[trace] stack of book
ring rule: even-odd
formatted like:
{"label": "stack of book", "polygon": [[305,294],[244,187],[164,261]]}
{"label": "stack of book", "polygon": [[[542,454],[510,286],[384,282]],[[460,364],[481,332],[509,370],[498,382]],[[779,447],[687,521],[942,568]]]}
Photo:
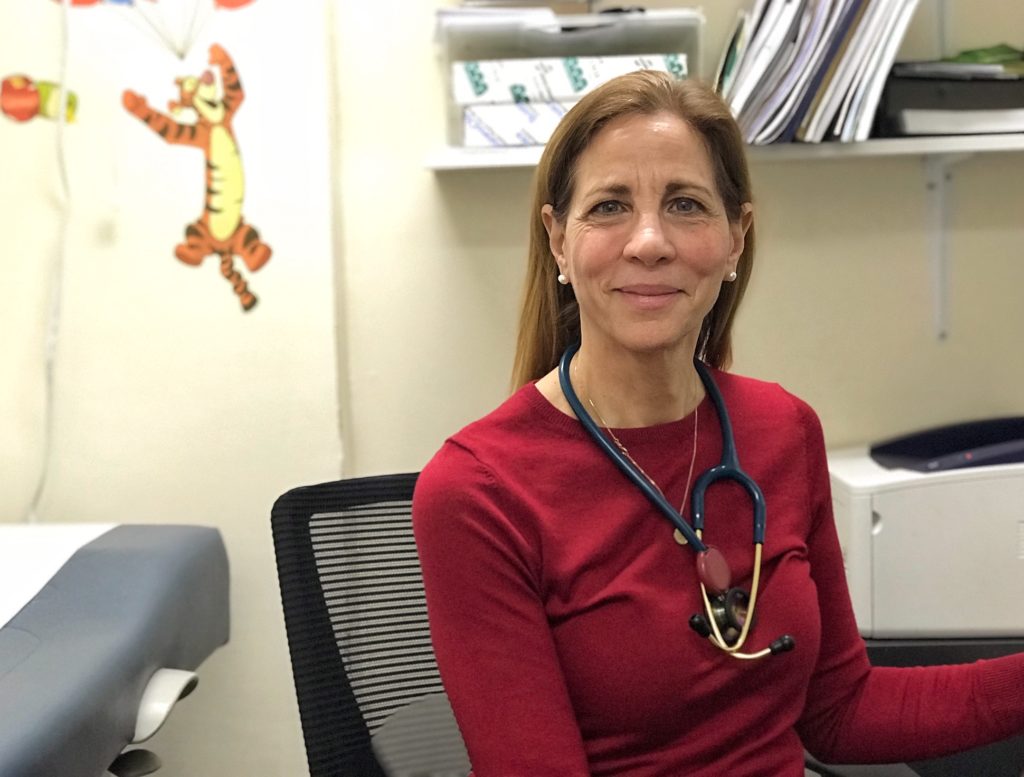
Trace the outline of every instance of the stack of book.
{"label": "stack of book", "polygon": [[720,63],[716,86],[729,103],[749,144],[799,141],[816,143],[829,140],[848,142],[866,140],[870,135],[887,77],[919,0],[755,0],[753,11],[742,11]]}
{"label": "stack of book", "polygon": [[544,145],[564,114],[585,94],[618,75],[642,69],[661,70],[681,79],[687,76],[686,55],[682,53],[596,57],[524,58],[453,62],[451,75],[452,97],[462,114],[462,144],[467,147]]}
{"label": "stack of book", "polygon": [[947,60],[899,62],[894,65],[882,96],[876,128],[877,134],[884,136],[1015,133],[1024,132],[1024,52],[1004,45],[963,52]]}

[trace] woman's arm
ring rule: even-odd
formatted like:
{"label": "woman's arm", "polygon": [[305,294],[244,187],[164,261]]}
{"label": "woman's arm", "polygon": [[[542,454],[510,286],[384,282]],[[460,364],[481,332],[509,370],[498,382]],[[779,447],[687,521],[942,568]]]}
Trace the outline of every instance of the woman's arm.
{"label": "woman's arm", "polygon": [[889,762],[932,758],[976,747],[1024,732],[1024,654],[968,664],[905,668],[871,667],[852,612],[841,553],[833,518],[824,443],[819,422],[811,409],[801,403],[807,435],[808,475],[814,522],[808,541],[808,553],[817,590],[822,629],[820,654],[809,688],[805,710],[798,727],[806,748],[819,759],[836,763]]}
{"label": "woman's arm", "polygon": [[505,504],[502,490],[489,470],[456,443],[449,442],[420,475],[414,499],[413,523],[423,571],[432,637],[441,675],[464,739],[476,777],[504,777],[508,775],[583,777],[589,774],[583,744],[563,678],[543,604],[540,549],[531,540],[529,527],[520,524],[516,505]]}

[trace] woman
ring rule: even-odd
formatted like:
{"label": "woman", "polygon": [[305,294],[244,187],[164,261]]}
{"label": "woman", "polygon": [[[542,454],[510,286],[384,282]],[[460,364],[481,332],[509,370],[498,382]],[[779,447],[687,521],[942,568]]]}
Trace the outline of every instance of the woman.
{"label": "woman", "polygon": [[[870,668],[852,613],[832,516],[822,432],[812,409],[780,387],[729,374],[730,330],[753,263],[753,205],[742,140],[726,106],[704,86],[641,71],[615,80],[589,94],[566,117],[544,152],[536,177],[529,271],[515,367],[516,393],[495,411],[450,438],[422,473],[413,505],[437,660],[477,777],[559,775],[803,775],[803,747],[831,762],[885,762],[932,757],[1024,731],[1024,656],[963,666],[910,669]],[[693,358],[701,360],[725,402],[743,467],[761,487],[768,514],[764,544],[756,552],[751,518],[757,498],[732,482],[715,483],[706,493],[704,532],[687,542],[600,448],[580,423],[589,414],[616,451],[635,464],[642,478],[689,518],[697,476],[720,463],[727,434]],[[718,605],[716,590],[744,589]],[[715,607],[729,615],[716,630]]]}

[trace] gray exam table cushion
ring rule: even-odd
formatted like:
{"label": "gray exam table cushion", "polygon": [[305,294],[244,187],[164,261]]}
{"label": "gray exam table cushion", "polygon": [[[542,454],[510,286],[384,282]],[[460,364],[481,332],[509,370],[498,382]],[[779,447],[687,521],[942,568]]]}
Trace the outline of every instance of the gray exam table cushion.
{"label": "gray exam table cushion", "polygon": [[193,670],[229,638],[229,574],[225,549],[219,532],[212,528],[171,525],[120,525],[80,548],[34,598],[0,630],[0,774],[4,777],[98,777],[133,738],[140,698],[151,676],[161,668]]}

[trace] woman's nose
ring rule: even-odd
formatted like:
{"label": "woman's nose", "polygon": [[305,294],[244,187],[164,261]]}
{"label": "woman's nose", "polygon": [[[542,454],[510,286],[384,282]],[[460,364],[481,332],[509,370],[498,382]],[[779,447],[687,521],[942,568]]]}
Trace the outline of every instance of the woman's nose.
{"label": "woman's nose", "polygon": [[627,258],[652,265],[669,261],[675,256],[674,247],[665,232],[664,227],[659,216],[653,215],[639,215],[626,247]]}

